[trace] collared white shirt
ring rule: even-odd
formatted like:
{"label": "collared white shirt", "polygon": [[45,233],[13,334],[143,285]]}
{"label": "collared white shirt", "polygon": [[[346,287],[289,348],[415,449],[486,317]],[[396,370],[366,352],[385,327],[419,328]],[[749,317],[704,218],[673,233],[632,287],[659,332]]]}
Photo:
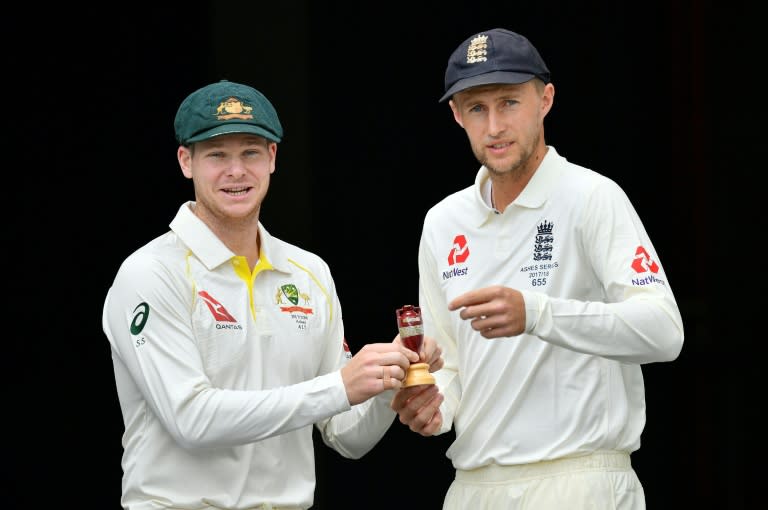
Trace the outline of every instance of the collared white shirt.
{"label": "collared white shirt", "polygon": [[[488,171],[481,166],[474,185],[450,195],[430,209],[426,215],[419,247],[420,299],[425,334],[434,337],[444,348],[445,367],[434,374],[446,398],[442,405],[444,433],[453,426],[457,437],[447,453],[456,469],[472,469],[492,463],[511,465],[584,454],[598,450],[636,451],[645,423],[645,398],[641,364],[675,359],[683,346],[683,324],[672,290],[656,251],[628,197],[615,182],[591,170],[570,163],[551,147],[523,192],[500,214],[488,205]],[[526,333],[512,338],[485,339],[446,305],[455,297],[468,291],[492,285],[502,285],[522,291],[526,309]]]}
{"label": "collared white shirt", "polygon": [[319,256],[272,237],[260,223],[261,257],[252,273],[245,259],[232,253],[192,211],[193,201],[182,205],[167,232],[131,254],[121,266],[104,302],[103,328],[111,346],[117,390],[124,419],[123,490],[122,504],[129,509],[189,508],[245,509],[264,504],[308,508],[313,503],[315,482],[312,424],[316,424],[325,442],[347,458],[361,457],[384,435],[396,415],[389,407],[391,390],[351,408],[339,371],[351,356],[345,344],[341,308],[329,268]]}

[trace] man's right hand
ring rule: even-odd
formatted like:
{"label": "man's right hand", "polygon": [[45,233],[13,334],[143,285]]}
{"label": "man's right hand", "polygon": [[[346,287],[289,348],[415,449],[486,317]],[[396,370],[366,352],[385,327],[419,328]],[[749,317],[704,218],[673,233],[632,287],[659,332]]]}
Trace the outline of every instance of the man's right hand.
{"label": "man's right hand", "polygon": [[364,345],[341,370],[341,374],[350,404],[355,405],[383,392],[383,391],[400,389],[410,364],[419,361],[419,354],[414,352],[398,343],[376,343]]}
{"label": "man's right hand", "polygon": [[424,436],[431,436],[438,432],[443,421],[441,412],[439,408],[444,399],[437,386],[433,385],[420,385],[400,389],[394,396],[390,405],[392,409],[398,413],[400,422],[409,427],[412,431]]}

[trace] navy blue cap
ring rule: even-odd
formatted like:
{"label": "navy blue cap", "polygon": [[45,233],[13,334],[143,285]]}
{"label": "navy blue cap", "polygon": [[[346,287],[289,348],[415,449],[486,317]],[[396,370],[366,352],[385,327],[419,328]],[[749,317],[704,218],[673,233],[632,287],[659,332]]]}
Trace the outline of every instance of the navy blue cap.
{"label": "navy blue cap", "polygon": [[546,83],[550,83],[550,73],[538,51],[526,37],[505,29],[497,28],[487,31],[478,33],[466,39],[450,56],[445,74],[445,93],[438,102],[443,102],[456,93],[474,86],[502,83],[515,84],[527,82],[535,77],[540,79]]}

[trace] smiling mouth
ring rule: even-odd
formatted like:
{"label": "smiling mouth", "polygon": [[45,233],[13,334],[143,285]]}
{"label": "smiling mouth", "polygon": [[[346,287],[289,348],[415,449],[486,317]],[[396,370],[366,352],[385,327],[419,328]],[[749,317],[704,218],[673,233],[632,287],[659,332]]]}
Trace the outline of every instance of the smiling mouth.
{"label": "smiling mouth", "polygon": [[222,191],[229,195],[232,195],[237,196],[246,194],[251,188],[249,187],[241,187],[237,188],[223,189]]}

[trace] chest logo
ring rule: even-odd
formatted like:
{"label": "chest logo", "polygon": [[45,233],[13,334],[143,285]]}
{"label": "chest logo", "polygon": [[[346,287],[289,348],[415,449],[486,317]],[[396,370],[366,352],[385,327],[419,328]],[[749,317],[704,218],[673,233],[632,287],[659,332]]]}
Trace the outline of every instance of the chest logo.
{"label": "chest logo", "polygon": [[217,322],[237,322],[237,320],[215,299],[205,291],[200,291],[198,294],[206,304]]}
{"label": "chest logo", "polygon": [[290,304],[294,306],[280,306],[281,311],[290,313],[295,312],[299,312],[307,314],[313,314],[313,309],[306,306],[300,306],[300,302],[303,305],[309,305],[311,301],[311,297],[308,293],[300,291],[294,284],[286,284],[278,287],[275,296],[275,301],[277,305]]}
{"label": "chest logo", "polygon": [[470,254],[468,245],[465,236],[460,234],[455,237],[453,241],[453,246],[448,255],[448,263],[450,267],[457,263],[462,263],[466,261]]}
{"label": "chest logo", "polygon": [[551,260],[552,256],[553,244],[554,238],[552,234],[553,228],[553,223],[545,221],[537,226],[537,234],[535,238],[533,259],[536,261]]}

